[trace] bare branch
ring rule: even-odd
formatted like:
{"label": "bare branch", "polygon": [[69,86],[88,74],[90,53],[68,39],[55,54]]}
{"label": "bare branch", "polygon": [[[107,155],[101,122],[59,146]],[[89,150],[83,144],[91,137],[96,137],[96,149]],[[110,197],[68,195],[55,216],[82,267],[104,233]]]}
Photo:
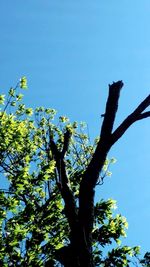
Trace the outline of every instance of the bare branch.
{"label": "bare branch", "polygon": [[123,86],[123,81],[119,81],[109,86],[109,91],[104,118],[102,126],[100,135],[100,139],[97,145],[96,149],[90,162],[85,172],[81,181],[80,187],[79,198],[79,221],[82,228],[85,234],[86,241],[89,246],[91,246],[91,242],[92,238],[91,235],[93,227],[94,209],[94,196],[95,192],[94,189],[96,185],[99,178],[100,173],[104,164],[107,154],[111,147],[111,143],[110,142],[111,138],[111,134],[113,127],[116,114],[118,107],[118,103],[121,89]]}
{"label": "bare branch", "polygon": [[140,104],[135,110],[133,113],[136,115],[137,114],[139,114],[143,112],[150,104],[150,95],[148,95]]}
{"label": "bare branch", "polygon": [[62,157],[64,157],[69,147],[69,143],[71,136],[71,132],[68,128],[67,130],[64,134],[64,143],[63,148],[61,153],[62,155]]}
{"label": "bare branch", "polygon": [[149,111],[142,113],[150,104],[150,94],[149,96],[145,98],[135,110],[124,120],[116,130],[112,133],[111,140],[111,144],[113,145],[125,132],[133,123],[137,121],[145,118],[150,117],[150,111]]}
{"label": "bare branch", "polygon": [[85,172],[81,181],[80,187],[79,202],[79,219],[83,229],[85,233],[87,243],[91,246],[91,234],[93,226],[93,216],[95,187],[99,177],[100,172],[101,172],[108,153],[113,144],[121,137],[124,133],[135,121],[150,117],[150,111],[142,113],[150,104],[150,95],[135,109],[133,113],[129,115],[113,133],[112,132],[117,111],[118,107],[118,103],[121,89],[123,86],[123,81],[119,81],[109,86],[109,93],[106,105],[106,108],[104,116],[104,120],[101,128],[100,139],[97,145],[96,149],[90,162]]}
{"label": "bare branch", "polygon": [[110,135],[112,131],[115,118],[118,107],[118,103],[121,89],[123,86],[123,82],[121,81],[117,81],[119,82],[114,83],[111,85],[109,85],[109,93],[106,105],[106,108],[104,116],[104,120],[101,129],[101,131],[100,136],[102,140],[103,136],[105,139]]}
{"label": "bare branch", "polygon": [[94,188],[97,182],[99,175],[100,171],[101,171],[108,152],[111,146],[111,134],[113,127],[116,114],[118,107],[118,103],[121,89],[123,86],[123,82],[121,81],[117,81],[119,82],[114,83],[111,85],[109,85],[109,92],[108,99],[106,105],[106,109],[103,123],[101,128],[100,139],[98,143],[90,163],[85,172],[82,182],[83,184],[85,181],[85,185],[87,185],[87,182],[90,183],[93,188]]}
{"label": "bare branch", "polygon": [[139,115],[137,119],[138,120],[144,119],[145,118],[150,117],[150,111],[146,111],[148,112],[145,112]]}
{"label": "bare branch", "polygon": [[73,242],[76,238],[76,232],[78,219],[77,214],[77,209],[74,196],[72,191],[70,187],[69,181],[66,170],[66,164],[64,158],[64,153],[66,150],[67,149],[70,136],[67,132],[65,143],[66,142],[64,145],[63,153],[58,150],[57,146],[54,141],[52,137],[50,137],[50,146],[54,157],[56,161],[56,166],[59,176],[59,180],[60,184],[59,189],[63,199],[65,203],[65,213],[69,223],[71,231],[71,238]]}

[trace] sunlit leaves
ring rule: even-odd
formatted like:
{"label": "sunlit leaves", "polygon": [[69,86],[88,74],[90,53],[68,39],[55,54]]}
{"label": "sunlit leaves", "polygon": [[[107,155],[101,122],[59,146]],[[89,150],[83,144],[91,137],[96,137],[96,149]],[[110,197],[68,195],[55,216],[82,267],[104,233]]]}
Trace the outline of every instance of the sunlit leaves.
{"label": "sunlit leaves", "polygon": [[32,108],[28,108],[25,110],[25,114],[30,116],[34,113],[33,112]]}
{"label": "sunlit leaves", "polygon": [[106,219],[108,219],[112,218],[113,210],[117,208],[116,203],[116,201],[111,199],[106,200],[108,201],[101,200],[101,201],[96,203],[95,208],[95,224],[99,223],[102,224],[103,224]]}
{"label": "sunlit leaves", "polygon": [[8,94],[12,97],[14,97],[16,92],[15,93],[15,89],[11,87],[9,91],[8,90]]}
{"label": "sunlit leaves", "polygon": [[132,248],[128,246],[122,246],[124,247],[119,247],[115,249],[112,249],[109,253],[108,251],[108,256],[106,258],[103,262],[103,266],[106,267],[117,267],[115,266],[122,267],[127,267],[131,266],[129,265],[132,261],[131,257],[136,256],[139,254],[139,247],[134,247]]}
{"label": "sunlit leaves", "polygon": [[59,119],[60,122],[64,123],[69,121],[69,119],[65,116],[60,116]]}
{"label": "sunlit leaves", "polygon": [[25,76],[21,78],[20,81],[20,88],[25,89],[27,89],[27,80]]}
{"label": "sunlit leaves", "polygon": [[112,174],[113,173],[109,171],[110,165],[116,163],[116,159],[114,158],[109,159],[107,158],[104,163],[102,170],[101,176],[100,179],[100,183],[103,183],[103,181],[106,176],[110,177]]}
{"label": "sunlit leaves", "polygon": [[5,99],[5,95],[0,95],[0,103],[1,105],[4,104]]}
{"label": "sunlit leaves", "polygon": [[126,231],[125,231],[128,226],[126,219],[126,218],[118,214],[114,217],[113,216],[112,209],[116,209],[116,205],[115,201],[110,199],[111,200],[106,201],[102,201],[96,204],[95,209],[95,228],[93,232],[93,237],[95,238],[93,239],[98,238],[98,242],[99,242],[101,246],[106,246],[107,244],[111,244],[114,240],[118,243],[120,243],[119,239],[121,236],[125,237],[126,235]]}
{"label": "sunlit leaves", "polygon": [[[8,187],[0,190],[0,262],[1,266],[37,266],[52,266],[56,266],[57,262],[55,258],[56,251],[65,245],[69,243],[70,231],[65,212],[64,202],[60,193],[61,182],[56,165],[56,161],[51,146],[51,140],[55,140],[56,146],[60,153],[64,150],[64,141],[67,135],[70,137],[65,154],[66,171],[69,179],[69,185],[75,197],[77,204],[79,200],[79,185],[85,171],[92,157],[99,139],[97,137],[92,144],[89,136],[88,127],[85,123],[70,122],[66,116],[61,116],[57,117],[57,113],[55,109],[38,107],[34,110],[22,103],[23,95],[19,93],[19,88],[26,89],[27,85],[26,77],[22,77],[15,87],[11,87],[7,96],[3,95],[0,96],[0,103],[4,109],[0,111],[0,170],[2,178],[7,181]],[[106,201],[102,200],[95,205],[94,214],[93,245],[93,252],[95,264],[104,264],[101,266],[128,266],[128,256],[132,256],[138,253],[136,248],[122,247],[118,247],[121,237],[125,237],[127,225],[126,219],[120,215],[113,216],[113,211],[116,207],[116,202],[110,199]],[[112,175],[109,170],[110,164],[115,163],[116,159],[112,158],[105,161],[101,175],[100,181],[103,181],[104,177]],[[113,243],[115,240],[117,248],[111,251],[106,258],[102,253],[101,248]]]}

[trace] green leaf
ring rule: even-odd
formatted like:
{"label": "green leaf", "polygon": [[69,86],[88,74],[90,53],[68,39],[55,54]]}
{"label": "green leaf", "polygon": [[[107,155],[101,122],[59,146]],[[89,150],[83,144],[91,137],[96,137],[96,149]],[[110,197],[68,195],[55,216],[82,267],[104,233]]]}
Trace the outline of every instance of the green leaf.
{"label": "green leaf", "polygon": [[0,95],[0,104],[3,105],[5,101],[5,95]]}

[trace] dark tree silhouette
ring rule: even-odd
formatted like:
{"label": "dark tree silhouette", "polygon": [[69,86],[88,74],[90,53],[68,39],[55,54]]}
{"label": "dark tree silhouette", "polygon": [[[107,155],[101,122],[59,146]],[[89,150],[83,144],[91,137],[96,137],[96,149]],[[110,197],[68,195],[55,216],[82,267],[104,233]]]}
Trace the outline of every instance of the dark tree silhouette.
{"label": "dark tree silhouette", "polygon": [[[136,256],[138,252],[138,247],[131,248],[127,246],[113,248],[105,257],[101,249],[114,241],[119,242],[119,238],[125,235],[126,220],[119,214],[113,219],[111,210],[114,204],[113,200],[95,202],[95,188],[98,183],[103,181],[105,175],[104,167],[108,168],[107,155],[111,148],[124,134],[130,126],[139,120],[150,117],[150,111],[145,111],[150,105],[150,95],[144,99],[136,109],[114,130],[114,125],[121,90],[123,86],[123,81],[114,82],[110,85],[105,112],[102,116],[103,120],[99,136],[94,145],[89,144],[88,136],[82,130],[78,130],[76,122],[70,124],[65,116],[60,116],[58,124],[53,124],[55,109],[36,108],[33,119],[29,118],[33,110],[20,103],[22,96],[16,91],[18,87],[26,88],[26,80],[24,76],[16,87],[10,89],[4,108],[0,112],[0,172],[7,175],[8,188],[0,189],[0,266],[9,266],[50,267],[63,265],[65,267],[93,267],[97,266],[110,267],[128,267],[130,262],[128,256]],[[146,255],[141,264],[148,264],[150,254]],[[4,103],[5,96],[0,94],[0,104]],[[14,113],[7,111],[8,107],[14,109]]]}
{"label": "dark tree silhouette", "polygon": [[[65,170],[64,151],[69,146],[65,144],[69,142],[69,135],[66,131],[66,137],[64,141],[64,148],[62,152],[57,150],[53,140],[51,140],[51,144],[53,153],[56,160],[57,165],[57,169],[59,174],[61,186],[61,193],[65,203],[65,210],[71,231],[71,241],[69,246],[67,255],[71,255],[72,259],[72,262],[64,266],[73,266],[74,262],[76,266],[82,266],[93,267],[92,250],[92,233],[94,217],[94,201],[95,187],[102,169],[108,153],[111,148],[134,122],[145,118],[150,117],[150,111],[144,111],[150,104],[150,95],[144,99],[136,109],[121,123],[117,129],[113,130],[114,123],[116,115],[118,108],[118,103],[120,95],[120,92],[123,86],[123,81],[119,81],[109,85],[109,91],[104,118],[102,125],[100,134],[100,138],[94,153],[90,162],[82,176],[80,184],[79,195],[79,209],[77,210],[72,192],[68,184],[68,180],[67,175]],[[76,258],[79,262],[79,263],[75,260]],[[66,256],[64,253],[64,259]]]}

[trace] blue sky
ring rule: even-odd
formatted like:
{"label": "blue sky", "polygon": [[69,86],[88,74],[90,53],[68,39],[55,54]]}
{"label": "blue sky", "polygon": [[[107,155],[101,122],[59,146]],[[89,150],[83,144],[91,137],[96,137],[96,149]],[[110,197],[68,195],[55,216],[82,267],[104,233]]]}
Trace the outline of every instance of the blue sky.
{"label": "blue sky", "polygon": [[[3,94],[22,76],[27,76],[28,80],[29,90],[25,92],[25,101],[29,107],[44,106],[56,108],[60,114],[69,116],[71,120],[87,121],[92,138],[98,135],[101,123],[100,115],[104,112],[105,103],[108,91],[108,84],[121,79],[125,83],[121,96],[119,109],[116,121],[116,125],[144,99],[150,92],[150,0],[116,0],[112,1],[104,0],[75,0],[43,0],[16,0],[12,1],[0,0],[0,90]],[[112,178],[107,178],[104,185],[97,189],[97,198],[113,198],[117,200],[120,212],[127,217],[129,223],[128,236],[124,243],[131,245],[141,245],[144,251],[149,250],[149,242],[150,230],[149,226],[150,216],[150,195],[149,191],[150,185],[149,175],[150,171],[149,156],[150,144],[149,138],[150,132],[150,119],[146,119],[135,124],[115,146],[109,154],[117,158],[117,162],[111,169],[113,173]]]}

